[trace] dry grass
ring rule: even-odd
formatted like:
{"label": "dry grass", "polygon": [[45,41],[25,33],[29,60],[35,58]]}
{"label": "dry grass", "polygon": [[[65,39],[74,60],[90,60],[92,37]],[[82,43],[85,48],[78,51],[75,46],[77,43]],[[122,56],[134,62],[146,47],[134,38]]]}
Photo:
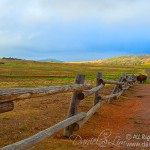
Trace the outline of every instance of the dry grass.
{"label": "dry grass", "polygon": [[[95,85],[95,79],[98,72],[103,72],[103,79],[110,79],[117,80],[123,73],[127,72],[130,74],[137,74],[144,71],[146,67],[147,68],[150,66],[127,66],[122,68],[122,66],[105,66],[97,64],[86,64],[56,63],[43,63],[28,61],[5,61],[5,65],[0,65],[0,88],[17,87],[35,87],[56,85],[73,84],[74,80],[76,74],[81,73],[86,75],[86,81]],[[71,93],[64,94],[60,94],[52,96],[46,96],[42,98],[27,99],[27,100],[15,102],[15,108],[13,111],[5,113],[0,115],[0,147],[7,145],[28,137],[44,129],[49,127],[66,118],[71,97]],[[77,146],[72,146],[72,142],[65,139],[59,140],[57,139],[62,137],[63,131],[61,131],[56,134],[52,140],[47,140],[40,143],[33,149],[45,149],[45,147],[49,147],[49,149],[59,149],[71,149],[83,149],[83,147],[79,145]],[[93,104],[93,95],[80,102],[79,111],[88,111]],[[105,95],[110,94],[114,86],[108,86],[99,93]],[[96,120],[93,119],[88,122],[88,126]],[[101,114],[99,120],[102,117]]]}
{"label": "dry grass", "polygon": [[123,66],[103,65],[99,64],[79,63],[76,64],[72,63],[47,63],[30,61],[10,60],[12,61],[6,60],[2,60],[6,63],[4,65],[0,65],[0,88],[15,87],[37,87],[42,86],[61,85],[70,84],[74,83],[74,79],[77,73],[78,74],[83,74],[87,77],[85,78],[86,82],[95,83],[97,72],[103,72],[103,78],[109,80],[118,80],[118,79],[122,74],[126,72],[129,74],[134,74],[145,73],[145,69],[150,67],[149,66],[148,64],[144,66],[143,65],[139,66],[127,66],[121,67]]}

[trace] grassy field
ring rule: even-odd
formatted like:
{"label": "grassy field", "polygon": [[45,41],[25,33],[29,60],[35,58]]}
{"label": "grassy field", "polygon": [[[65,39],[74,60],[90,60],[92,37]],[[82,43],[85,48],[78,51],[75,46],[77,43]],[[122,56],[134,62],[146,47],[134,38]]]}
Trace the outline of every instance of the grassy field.
{"label": "grassy field", "polygon": [[118,79],[122,74],[126,72],[129,74],[134,74],[138,75],[140,73],[144,73],[145,75],[145,69],[146,69],[150,68],[150,64],[131,66],[120,66],[106,65],[90,63],[48,63],[31,61],[15,60],[0,60],[0,62],[4,62],[6,64],[0,64],[0,88],[15,87],[33,87],[46,86],[57,85],[72,84],[74,81],[76,74],[82,74],[86,75],[86,82],[95,83],[95,79],[97,74],[97,72],[102,72],[103,76],[104,79],[109,80],[118,80]]}
{"label": "grassy field", "polygon": [[[113,80],[117,80],[122,74],[126,72],[129,74],[137,74],[142,73],[146,74],[145,70],[150,68],[150,64],[131,66],[123,66],[103,65],[91,63],[49,63],[29,61],[15,60],[0,60],[0,62],[4,62],[6,64],[0,64],[0,88],[19,87],[38,87],[56,85],[62,85],[73,84],[76,74],[86,74],[85,82],[91,83],[95,86],[95,83],[97,72],[102,72],[104,79]],[[66,93],[64,94],[59,94],[52,96],[48,96],[20,101],[16,101],[14,110],[10,112],[4,113],[0,115],[0,147],[16,142],[20,140],[28,137],[40,131],[49,127],[66,118],[69,106],[72,93]],[[69,146],[69,149],[81,149],[77,146],[72,147],[71,141],[65,140],[60,139],[63,134],[62,130],[55,135],[50,140],[48,139],[36,145],[33,149],[57,149],[59,150],[60,148],[66,150]],[[93,105],[93,94],[80,103],[78,110],[85,112],[89,110]],[[113,88],[113,85],[107,86],[102,90],[100,91],[102,95],[110,94]],[[90,128],[91,123],[95,122],[95,120],[91,118],[87,124]],[[104,108],[101,112],[103,113]],[[80,131],[83,132],[83,130]]]}

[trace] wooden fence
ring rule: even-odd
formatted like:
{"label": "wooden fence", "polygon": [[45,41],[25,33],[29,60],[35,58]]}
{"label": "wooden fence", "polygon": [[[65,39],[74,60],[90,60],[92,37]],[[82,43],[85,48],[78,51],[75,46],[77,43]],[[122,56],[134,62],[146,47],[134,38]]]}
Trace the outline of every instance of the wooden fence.
{"label": "wooden fence", "polygon": [[[64,129],[64,136],[69,137],[74,133],[72,132],[79,130],[88,120],[102,105],[104,102],[104,100],[108,100],[108,103],[111,103],[114,99],[119,97],[124,91],[133,86],[134,82],[136,81],[136,77],[134,75],[130,76],[127,76],[127,74],[123,74],[119,79],[118,81],[113,81],[103,80],[102,77],[102,73],[98,73],[97,75],[96,82],[96,87],[92,88],[92,84],[84,84],[85,75],[79,74],[76,76],[75,83],[74,85],[59,86],[55,86],[40,88],[20,88],[0,89],[0,113],[2,113],[13,110],[14,109],[14,105],[13,101],[31,98],[35,97],[39,97],[47,95],[51,95],[59,93],[69,92],[73,92],[72,98],[70,104],[68,112],[68,117],[64,120],[51,127],[44,130],[28,138],[7,146],[0,148],[2,150],[23,150],[29,148],[33,146],[37,143],[48,137],[52,136],[55,133],[63,129]],[[89,96],[91,95],[94,94],[94,106],[87,112],[82,112],[78,113],[77,110],[80,101]],[[100,89],[101,89],[107,84],[115,84],[115,86],[111,94],[110,95],[106,95],[104,96],[99,94]]]}

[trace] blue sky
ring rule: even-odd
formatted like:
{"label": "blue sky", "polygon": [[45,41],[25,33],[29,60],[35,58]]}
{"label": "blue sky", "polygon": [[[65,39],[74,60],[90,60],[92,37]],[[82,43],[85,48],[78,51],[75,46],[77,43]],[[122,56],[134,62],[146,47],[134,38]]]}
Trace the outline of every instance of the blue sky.
{"label": "blue sky", "polygon": [[94,60],[116,56],[123,55],[150,54],[150,1],[148,0],[0,0],[0,57],[14,57],[26,59],[32,59],[36,60],[50,58],[66,61],[79,61]]}

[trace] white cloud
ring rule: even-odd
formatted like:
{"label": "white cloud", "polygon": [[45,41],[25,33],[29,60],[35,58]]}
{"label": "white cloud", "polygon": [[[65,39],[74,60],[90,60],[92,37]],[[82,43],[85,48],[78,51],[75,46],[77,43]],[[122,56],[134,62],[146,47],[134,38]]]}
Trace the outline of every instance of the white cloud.
{"label": "white cloud", "polygon": [[150,1],[148,0],[20,0],[2,0],[0,4],[0,16],[7,17],[5,18],[13,16],[15,21],[16,20],[20,23],[27,25],[42,23],[51,23],[57,21],[67,22],[74,21],[91,21],[96,20],[102,23],[108,23],[112,24],[122,22],[134,20],[143,19],[143,17],[147,20],[147,16],[150,12]]}
{"label": "white cloud", "polygon": [[[121,22],[131,21],[132,19],[134,20],[147,19],[147,14],[149,14],[150,12],[150,8],[149,10],[150,5],[150,1],[146,0],[94,0],[62,0],[57,0],[53,1],[47,0],[39,0],[39,3],[36,3],[35,7],[30,8],[34,10],[37,10],[32,13],[27,12],[28,16],[27,18],[30,18],[30,14],[32,18],[37,18],[38,15],[38,19],[42,21],[46,20],[44,21],[52,22],[56,20],[60,20],[64,22],[73,21],[73,22],[80,21],[93,21],[97,20],[97,22],[99,22],[103,24],[108,23],[113,24]],[[35,12],[39,11],[39,14]]]}
{"label": "white cloud", "polygon": [[[45,31],[43,26],[45,25],[50,28],[51,26],[56,24],[62,26],[70,26],[70,23],[78,26],[80,23],[89,22],[92,24],[96,24],[96,26],[107,28],[108,25],[114,28],[126,24],[133,24],[136,28],[140,24],[144,24],[150,25],[150,20],[148,19],[150,12],[150,0],[0,0],[0,47],[20,45],[24,46],[33,45],[34,47],[34,44],[39,46],[37,41],[33,41],[38,37],[40,42],[40,38],[44,41],[45,39],[47,43],[42,45],[42,46],[50,43],[52,49],[66,49],[66,43],[71,45],[70,48],[74,47],[79,50],[83,45],[79,45],[79,43],[72,42],[65,42],[69,40],[70,34],[68,33],[68,39],[63,41],[63,37],[59,38],[63,35],[58,36],[59,32],[55,35],[55,31],[54,33],[51,28],[49,32],[49,39],[46,37],[44,40],[43,39]],[[41,27],[42,29],[44,33],[41,32]],[[65,32],[61,32],[65,34]],[[56,41],[59,39],[60,41]],[[62,40],[62,43],[60,42]],[[114,35],[110,39],[111,39]]]}

